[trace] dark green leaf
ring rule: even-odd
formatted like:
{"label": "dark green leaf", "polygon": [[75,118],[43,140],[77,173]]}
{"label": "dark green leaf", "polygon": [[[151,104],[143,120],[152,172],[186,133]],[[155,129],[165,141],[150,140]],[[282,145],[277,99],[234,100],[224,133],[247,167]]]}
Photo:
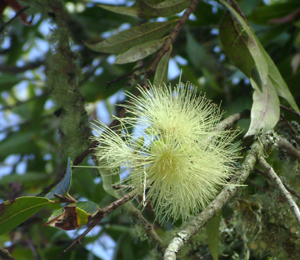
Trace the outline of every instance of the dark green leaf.
{"label": "dark green leaf", "polygon": [[222,210],[221,210],[211,219],[207,222],[206,227],[206,232],[207,232],[209,248],[212,256],[214,260],[218,260],[218,251],[219,233],[219,226],[221,219],[222,214]]}
{"label": "dark green leaf", "polygon": [[51,203],[50,199],[39,197],[21,197],[11,201],[6,201],[0,204],[0,235],[4,234],[17,226],[44,207],[46,205]]}
{"label": "dark green leaf", "polygon": [[167,84],[168,76],[169,59],[172,52],[172,46],[171,44],[169,50],[165,53],[159,62],[155,72],[154,78],[153,85],[158,87],[159,86],[164,83]]}
{"label": "dark green leaf", "polygon": [[72,176],[71,161],[69,156],[68,161],[68,163],[65,175],[64,176],[62,179],[54,189],[46,195],[46,198],[51,199],[55,198],[54,194],[57,194],[62,196],[67,195],[70,188]]}
{"label": "dark green leaf", "polygon": [[140,60],[154,53],[162,47],[164,43],[165,39],[163,38],[164,39],[160,39],[147,42],[136,46],[131,48],[127,51],[123,53],[118,56],[115,62],[115,64],[121,64],[133,62]]}
{"label": "dark green leaf", "polygon": [[281,18],[290,14],[299,8],[300,8],[300,4],[299,1],[289,1],[285,2],[280,2],[268,5],[261,5],[256,7],[251,14],[247,16],[248,20],[252,21],[252,22],[261,24],[272,23],[272,20],[275,19]]}
{"label": "dark green leaf", "polygon": [[242,39],[245,36],[240,36],[235,28],[234,21],[232,16],[230,12],[226,12],[221,21],[219,27],[219,36],[224,50],[229,59],[234,63],[236,67],[242,71],[247,77],[251,77],[252,69],[256,66],[251,54]]}
{"label": "dark green leaf", "polygon": [[257,68],[258,74],[259,72],[260,79],[263,85],[267,85],[268,71],[268,65],[261,50],[260,49],[254,34],[251,27],[250,26],[233,7],[229,5],[226,1],[222,0],[220,0],[227,8],[232,14],[233,23],[238,34],[238,37],[241,37],[249,51],[254,61]]}
{"label": "dark green leaf", "polygon": [[0,76],[0,90],[3,91],[10,90],[13,86],[17,84],[23,79],[13,74],[8,74],[2,73]]}
{"label": "dark green leaf", "polygon": [[105,40],[98,43],[92,44],[86,44],[89,48],[95,51],[99,52],[120,54],[137,45],[153,40],[157,39],[161,37],[170,29],[172,25],[176,20],[168,22],[155,22],[145,23],[139,26],[137,26],[121,32]]}

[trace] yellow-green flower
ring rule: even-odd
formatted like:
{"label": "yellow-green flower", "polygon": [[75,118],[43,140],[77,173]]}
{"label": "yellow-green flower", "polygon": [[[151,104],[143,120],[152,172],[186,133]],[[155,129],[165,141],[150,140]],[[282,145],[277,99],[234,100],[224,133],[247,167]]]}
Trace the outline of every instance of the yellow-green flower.
{"label": "yellow-green flower", "polygon": [[129,172],[122,182],[134,187],[144,195],[144,203],[151,201],[158,218],[161,222],[172,217],[174,221],[181,217],[184,221],[202,209],[215,197],[221,186],[226,183],[232,172],[239,148],[237,143],[233,143],[233,139],[237,136],[237,132],[228,130],[220,131],[215,130],[222,116],[219,108],[204,97],[199,97],[191,86],[181,84],[174,88],[166,86],[157,87],[151,86],[149,91],[139,87],[141,94],[137,98],[128,92],[127,94],[131,99],[129,105],[123,105],[133,117],[119,118],[122,126],[116,133],[100,122],[96,127],[100,135],[97,139],[101,144],[95,151],[95,155],[101,162],[103,167],[110,170],[114,173]]}

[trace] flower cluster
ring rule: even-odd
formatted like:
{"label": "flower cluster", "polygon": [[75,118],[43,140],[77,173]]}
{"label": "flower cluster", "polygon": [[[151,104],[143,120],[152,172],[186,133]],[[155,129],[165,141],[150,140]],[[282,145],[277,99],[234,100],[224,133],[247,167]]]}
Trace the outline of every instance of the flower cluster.
{"label": "flower cluster", "polygon": [[95,149],[95,156],[100,160],[103,167],[115,173],[122,171],[129,173],[122,182],[135,187],[138,193],[144,193],[144,203],[151,201],[158,218],[161,222],[173,217],[173,222],[181,217],[184,221],[202,209],[213,199],[232,173],[233,167],[239,150],[238,144],[233,142],[238,132],[229,130],[217,131],[216,127],[222,116],[219,108],[204,97],[198,96],[194,88],[188,84],[184,86],[181,82],[176,88],[165,86],[158,87],[150,86],[149,91],[139,87],[140,95],[136,97],[129,93],[130,103],[124,106],[132,117],[120,118],[121,126],[113,131],[100,122],[95,126],[100,135],[96,138],[101,145]]}

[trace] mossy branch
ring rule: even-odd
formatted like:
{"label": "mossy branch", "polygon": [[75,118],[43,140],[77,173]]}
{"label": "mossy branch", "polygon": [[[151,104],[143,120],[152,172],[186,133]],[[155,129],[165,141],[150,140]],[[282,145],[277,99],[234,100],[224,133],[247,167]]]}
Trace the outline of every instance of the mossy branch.
{"label": "mossy branch", "polygon": [[164,260],[176,260],[176,255],[184,244],[204,226],[206,225],[207,221],[216,215],[237,191],[240,185],[244,183],[247,178],[254,167],[258,156],[263,153],[263,147],[259,141],[256,141],[251,147],[251,149],[245,159],[237,174],[234,176],[228,184],[220,193],[199,215],[189,222],[187,226],[183,229],[172,239],[167,248],[164,255]]}
{"label": "mossy branch", "polygon": [[273,168],[269,165],[263,157],[260,157],[258,160],[259,164],[268,175],[274,185],[280,192],[283,197],[290,208],[295,217],[298,224],[298,228],[300,231],[300,213],[299,209],[297,205],[293,199],[291,195],[285,187],[281,180],[280,179],[277,175]]}

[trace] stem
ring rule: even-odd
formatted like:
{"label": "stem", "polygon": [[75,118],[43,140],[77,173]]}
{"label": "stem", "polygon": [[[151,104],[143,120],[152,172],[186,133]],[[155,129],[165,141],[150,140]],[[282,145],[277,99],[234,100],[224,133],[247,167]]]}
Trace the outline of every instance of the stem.
{"label": "stem", "polygon": [[288,191],[284,186],[282,182],[272,167],[266,162],[264,158],[260,157],[258,160],[259,164],[268,175],[276,188],[278,189],[287,203],[295,217],[298,224],[298,228],[300,231],[300,213],[299,209],[297,205],[293,199],[291,195]]}

